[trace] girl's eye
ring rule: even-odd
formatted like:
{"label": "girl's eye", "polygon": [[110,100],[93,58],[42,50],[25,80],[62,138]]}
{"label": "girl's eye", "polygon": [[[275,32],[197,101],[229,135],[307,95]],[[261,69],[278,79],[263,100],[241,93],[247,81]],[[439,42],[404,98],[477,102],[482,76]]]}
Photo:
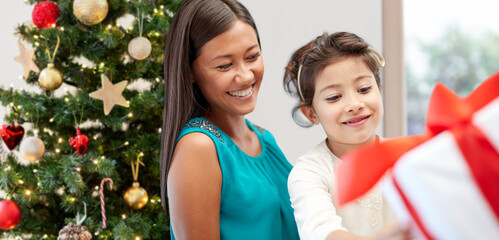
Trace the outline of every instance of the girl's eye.
{"label": "girl's eye", "polygon": [[370,87],[365,87],[358,90],[359,93],[365,93],[369,92],[372,88],[372,86],[368,86]]}
{"label": "girl's eye", "polygon": [[333,96],[326,98],[327,101],[334,102],[338,100],[339,100],[340,96],[338,95],[334,95],[336,96]]}
{"label": "girl's eye", "polygon": [[231,67],[232,65],[232,63],[227,64],[218,66],[217,65],[217,69],[225,70]]}
{"label": "girl's eye", "polygon": [[260,52],[257,52],[257,53],[249,57],[248,56],[248,60],[252,60],[256,59],[260,56]]}

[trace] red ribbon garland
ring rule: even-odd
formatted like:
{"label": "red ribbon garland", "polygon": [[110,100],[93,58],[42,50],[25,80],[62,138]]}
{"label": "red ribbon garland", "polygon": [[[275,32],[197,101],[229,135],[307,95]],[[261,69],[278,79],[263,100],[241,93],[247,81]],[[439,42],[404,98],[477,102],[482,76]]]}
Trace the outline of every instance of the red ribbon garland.
{"label": "red ribbon garland", "polygon": [[472,124],[471,120],[474,113],[499,96],[499,71],[486,80],[464,99],[460,97],[443,85],[438,83],[432,94],[429,105],[426,123],[427,128],[424,135],[395,138],[361,148],[344,155],[337,169],[338,189],[338,203],[343,205],[361,196],[374,186],[388,169],[390,169],[403,154],[442,132],[448,130],[452,132],[460,149],[470,168],[473,176],[478,185],[499,220],[499,190],[493,182],[499,180],[499,154],[480,130]]}

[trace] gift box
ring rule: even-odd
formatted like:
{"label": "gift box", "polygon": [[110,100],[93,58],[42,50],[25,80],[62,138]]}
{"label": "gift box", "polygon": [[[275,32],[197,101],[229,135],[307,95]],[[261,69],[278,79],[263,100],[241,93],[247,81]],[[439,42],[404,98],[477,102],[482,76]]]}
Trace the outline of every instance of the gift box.
{"label": "gift box", "polygon": [[430,100],[426,122],[426,131],[424,135],[389,139],[380,143],[366,146],[343,156],[337,169],[338,201],[341,206],[363,195],[383,177],[383,194],[401,221],[410,223],[418,239],[499,239],[499,72],[486,80],[465,98],[461,98],[441,84],[437,84]]}

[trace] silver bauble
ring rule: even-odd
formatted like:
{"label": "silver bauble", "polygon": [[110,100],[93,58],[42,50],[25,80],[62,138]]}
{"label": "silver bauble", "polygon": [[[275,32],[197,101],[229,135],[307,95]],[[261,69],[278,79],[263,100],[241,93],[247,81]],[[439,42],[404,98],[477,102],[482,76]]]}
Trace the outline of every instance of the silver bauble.
{"label": "silver bauble", "polygon": [[45,146],[43,142],[43,141],[36,137],[30,137],[26,138],[21,142],[19,150],[23,158],[28,161],[33,162],[39,160],[43,155],[45,150]]}
{"label": "silver bauble", "polygon": [[147,38],[143,37],[137,37],[133,39],[132,39],[128,45],[128,52],[131,57],[137,60],[142,60],[148,57],[151,52],[152,48],[150,41]]}

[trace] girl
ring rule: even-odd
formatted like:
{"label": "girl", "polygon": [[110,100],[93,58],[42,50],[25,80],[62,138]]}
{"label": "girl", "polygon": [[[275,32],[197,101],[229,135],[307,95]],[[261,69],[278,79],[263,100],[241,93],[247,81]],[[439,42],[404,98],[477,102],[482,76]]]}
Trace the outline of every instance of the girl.
{"label": "girl", "polygon": [[[351,33],[339,32],[331,34],[324,34],[299,49],[293,54],[285,72],[284,81],[285,89],[300,100],[293,110],[294,121],[302,126],[321,125],[326,133],[327,138],[309,152],[298,159],[288,179],[288,188],[301,239],[369,239],[375,235],[379,239],[404,239],[409,237],[407,228],[399,225],[392,225],[381,231],[386,225],[394,220],[394,216],[384,200],[378,187],[355,202],[337,210],[334,194],[335,190],[335,165],[340,159],[342,155],[362,145],[380,140],[374,133],[383,116],[383,109],[379,86],[380,82],[379,70],[384,64],[384,59],[380,54],[372,49],[359,37]],[[309,121],[308,125],[299,119],[296,114],[299,109]]]}
{"label": "girl", "polygon": [[246,8],[235,0],[186,0],[180,6],[172,22],[167,40],[164,59],[165,77],[165,104],[164,108],[161,157],[161,190],[163,207],[166,212],[167,195],[171,222],[171,237],[180,239],[299,239],[287,190],[287,177],[292,167],[283,155],[271,133],[247,121],[244,116],[254,110],[264,70],[259,38],[255,23]]}

